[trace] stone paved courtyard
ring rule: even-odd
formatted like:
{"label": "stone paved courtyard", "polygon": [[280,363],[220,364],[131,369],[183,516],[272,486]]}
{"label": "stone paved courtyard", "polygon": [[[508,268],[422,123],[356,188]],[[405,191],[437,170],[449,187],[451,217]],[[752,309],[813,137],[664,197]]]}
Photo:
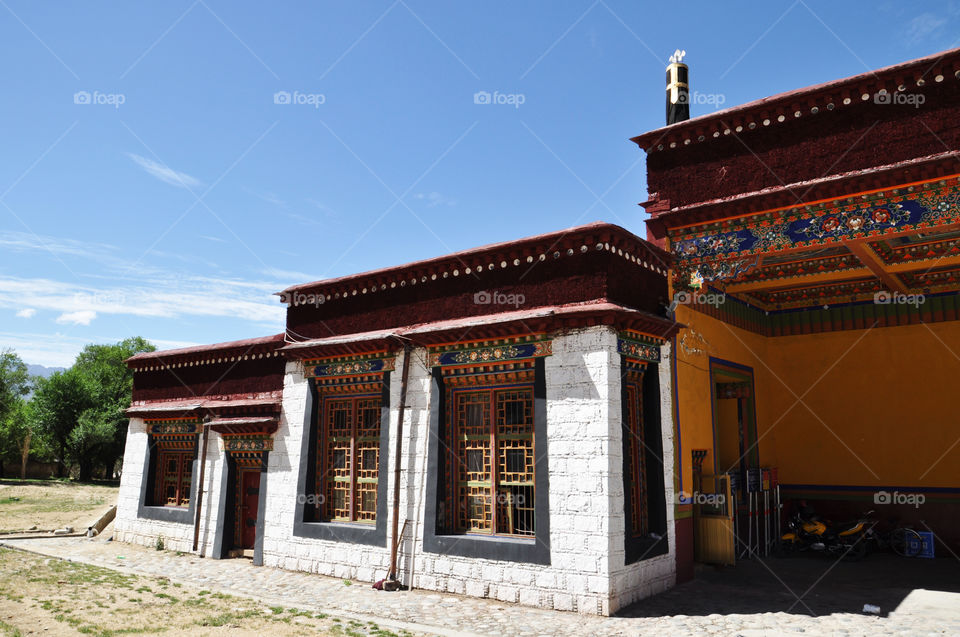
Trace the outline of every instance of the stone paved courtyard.
{"label": "stone paved courtyard", "polygon": [[[4,545],[135,574],[159,576],[225,593],[255,598],[264,602],[338,614],[345,618],[377,621],[381,626],[437,635],[741,635],[745,637],[791,634],[816,635],[960,635],[960,562],[951,559],[898,561],[894,556],[875,555],[858,564],[838,564],[810,559],[742,563],[735,569],[701,569],[696,580],[628,608],[622,615],[608,618],[534,609],[493,601],[420,591],[389,593],[372,590],[367,584],[351,583],[328,577],[252,566],[247,560],[213,560],[119,543],[81,538],[7,540]],[[882,608],[881,617],[860,614],[863,603],[876,604]],[[920,590],[913,582],[920,580],[933,591]]]}

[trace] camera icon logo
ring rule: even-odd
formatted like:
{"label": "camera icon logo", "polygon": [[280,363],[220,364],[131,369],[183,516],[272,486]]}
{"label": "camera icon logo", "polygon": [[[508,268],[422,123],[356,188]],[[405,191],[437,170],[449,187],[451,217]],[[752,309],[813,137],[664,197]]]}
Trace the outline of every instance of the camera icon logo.
{"label": "camera icon logo", "polygon": [[474,303],[484,305],[492,303],[492,295],[487,291],[481,291],[474,294]]}
{"label": "camera icon logo", "polygon": [[475,104],[486,105],[492,103],[492,98],[491,94],[487,91],[480,91],[475,93],[473,97]]}
{"label": "camera icon logo", "polygon": [[87,91],[77,91],[73,96],[73,100],[74,104],[82,105],[86,105],[91,103],[91,94]]}
{"label": "camera icon logo", "polygon": [[284,105],[291,103],[291,94],[286,91],[279,91],[274,94],[273,99],[275,104]]}
{"label": "camera icon logo", "polygon": [[676,303],[680,305],[685,305],[693,303],[693,295],[688,291],[682,291],[676,293],[675,299]]}
{"label": "camera icon logo", "polygon": [[884,505],[889,504],[893,501],[890,493],[885,491],[879,491],[874,494],[874,503],[880,505]]}
{"label": "camera icon logo", "polygon": [[874,104],[891,104],[892,100],[892,95],[888,92],[879,92],[874,95]]}
{"label": "camera icon logo", "polygon": [[892,302],[893,298],[891,293],[887,291],[881,291],[874,294],[874,304],[889,304]]}

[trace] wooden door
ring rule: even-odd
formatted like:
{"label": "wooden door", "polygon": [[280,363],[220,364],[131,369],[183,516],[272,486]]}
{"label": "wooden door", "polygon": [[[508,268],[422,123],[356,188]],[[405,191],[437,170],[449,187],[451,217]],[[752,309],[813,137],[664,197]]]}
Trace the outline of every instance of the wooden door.
{"label": "wooden door", "polygon": [[261,472],[257,469],[242,471],[240,482],[241,489],[240,498],[241,502],[240,509],[240,519],[236,522],[240,525],[241,549],[253,549],[255,544],[259,502]]}
{"label": "wooden door", "polygon": [[693,497],[695,559],[700,562],[714,564],[735,565],[736,539],[734,525],[734,516],[735,504],[732,500],[732,493],[729,475],[695,475],[695,490]]}

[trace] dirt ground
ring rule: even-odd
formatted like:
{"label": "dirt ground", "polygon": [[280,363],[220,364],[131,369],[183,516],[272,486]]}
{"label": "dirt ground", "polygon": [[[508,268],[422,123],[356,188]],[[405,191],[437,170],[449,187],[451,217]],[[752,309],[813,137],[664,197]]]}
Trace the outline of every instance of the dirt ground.
{"label": "dirt ground", "polygon": [[36,526],[35,531],[50,531],[68,526],[74,527],[77,532],[84,531],[117,501],[118,486],[79,483],[55,480],[25,480],[3,479],[0,483],[0,534],[26,531]]}
{"label": "dirt ground", "polygon": [[296,635],[309,634],[357,637],[409,637],[410,633],[396,633],[382,629],[375,624],[342,619],[292,608],[265,606],[257,601],[198,589],[192,589],[167,579],[128,575],[98,567],[55,559],[16,550],[0,549],[0,633],[8,636],[37,635],[94,635],[105,637],[121,634],[151,634],[158,633],[202,635]]}

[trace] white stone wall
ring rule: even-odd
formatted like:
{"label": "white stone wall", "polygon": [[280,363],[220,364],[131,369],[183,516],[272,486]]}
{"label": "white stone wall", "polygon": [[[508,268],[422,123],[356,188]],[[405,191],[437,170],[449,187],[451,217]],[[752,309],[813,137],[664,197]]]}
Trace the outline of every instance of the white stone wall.
{"label": "white stone wall", "polygon": [[[412,351],[401,453],[400,512],[407,525],[400,548],[399,575],[403,583],[414,587],[591,614],[609,614],[624,605],[669,587],[674,581],[673,493],[673,435],[668,362],[661,365],[661,392],[664,397],[662,429],[666,462],[667,505],[671,553],[625,567],[619,359],[614,329],[600,325],[553,338],[553,354],[545,359],[547,410],[551,562],[549,566],[427,553],[423,552],[424,508],[431,377],[425,349]],[[366,583],[385,577],[389,567],[394,457],[403,353],[399,354],[391,381],[390,450],[386,450],[388,470],[380,478],[387,481],[387,540],[382,547],[293,536],[308,387],[300,362],[288,362],[284,383],[282,418],[269,459],[263,552],[264,565],[316,573]],[[118,539],[150,545],[163,533],[167,548],[189,551],[193,527],[136,519],[146,435],[141,421],[132,420],[127,444],[117,521]],[[210,543],[216,513],[208,503],[219,502],[219,485],[212,485],[204,501],[203,538]],[[223,456],[211,435],[207,481],[219,476]]]}
{"label": "white stone wall", "polygon": [[[138,518],[138,512],[142,481],[147,479],[147,469],[144,465],[149,438],[144,421],[138,417],[130,419],[124,455],[119,493],[117,514],[115,524],[115,540],[155,547],[158,537],[162,537],[165,549],[186,552],[192,551],[194,528],[194,523],[185,524]],[[204,481],[203,511],[199,547],[202,555],[209,555],[212,551],[219,508],[220,490],[227,486],[221,480],[224,458],[219,435],[211,432],[208,442],[207,464]],[[196,464],[196,479],[199,479],[199,463]]]}

